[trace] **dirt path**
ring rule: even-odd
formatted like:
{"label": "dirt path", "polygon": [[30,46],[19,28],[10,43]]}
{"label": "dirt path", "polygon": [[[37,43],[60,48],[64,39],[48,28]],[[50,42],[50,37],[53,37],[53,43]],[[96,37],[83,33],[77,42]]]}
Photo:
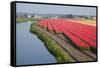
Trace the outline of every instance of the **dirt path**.
{"label": "dirt path", "polygon": [[81,52],[72,46],[68,43],[64,42],[66,41],[61,41],[63,40],[59,38],[55,35],[51,34],[51,33],[44,30],[39,27],[38,26],[39,30],[40,30],[49,36],[53,39],[66,51],[68,52],[66,53],[69,53],[72,57],[78,61],[96,61],[94,59],[87,55]]}

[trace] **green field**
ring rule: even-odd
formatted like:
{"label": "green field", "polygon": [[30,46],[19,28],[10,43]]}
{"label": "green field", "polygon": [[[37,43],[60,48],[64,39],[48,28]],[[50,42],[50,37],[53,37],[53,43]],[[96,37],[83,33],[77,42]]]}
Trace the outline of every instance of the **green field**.
{"label": "green field", "polygon": [[22,17],[17,17],[16,20],[17,23],[20,23],[30,21],[35,21],[35,19],[34,18],[30,18]]}

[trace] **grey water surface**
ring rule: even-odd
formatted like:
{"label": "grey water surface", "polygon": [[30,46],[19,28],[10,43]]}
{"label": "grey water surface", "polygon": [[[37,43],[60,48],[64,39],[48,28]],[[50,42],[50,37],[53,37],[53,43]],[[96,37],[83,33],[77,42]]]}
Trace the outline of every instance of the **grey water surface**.
{"label": "grey water surface", "polygon": [[41,40],[37,38],[38,37],[34,34],[33,34],[29,31],[31,23],[29,22],[26,22],[22,23],[17,23],[16,26],[16,64],[19,65],[23,65],[38,64],[43,64],[52,63],[56,63],[57,62],[54,56],[48,52],[48,51]]}

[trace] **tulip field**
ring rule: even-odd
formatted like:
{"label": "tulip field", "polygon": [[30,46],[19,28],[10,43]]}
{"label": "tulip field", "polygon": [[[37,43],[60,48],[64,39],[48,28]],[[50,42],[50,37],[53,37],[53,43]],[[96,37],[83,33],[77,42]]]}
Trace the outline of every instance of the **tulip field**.
{"label": "tulip field", "polygon": [[39,21],[38,24],[41,28],[46,28],[48,32],[49,31],[54,31],[56,35],[57,33],[60,34],[64,34],[64,36],[68,37],[77,47],[82,48],[92,48],[96,49],[96,26],[94,26],[86,24],[82,24],[81,21],[77,21],[64,19],[43,19]]}

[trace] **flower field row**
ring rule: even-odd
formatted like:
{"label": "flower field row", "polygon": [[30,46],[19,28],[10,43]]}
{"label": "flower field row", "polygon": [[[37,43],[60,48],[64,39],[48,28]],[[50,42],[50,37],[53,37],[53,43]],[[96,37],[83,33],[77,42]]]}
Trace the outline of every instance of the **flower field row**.
{"label": "flower field row", "polygon": [[53,30],[57,33],[62,33],[66,36],[71,39],[71,41],[79,47],[83,47],[81,48],[86,47],[84,48],[89,47],[97,48],[96,47],[96,27],[94,26],[86,25],[72,21],[64,19],[42,19],[44,20],[40,20],[38,24],[39,26],[43,28],[47,28],[48,31]]}

